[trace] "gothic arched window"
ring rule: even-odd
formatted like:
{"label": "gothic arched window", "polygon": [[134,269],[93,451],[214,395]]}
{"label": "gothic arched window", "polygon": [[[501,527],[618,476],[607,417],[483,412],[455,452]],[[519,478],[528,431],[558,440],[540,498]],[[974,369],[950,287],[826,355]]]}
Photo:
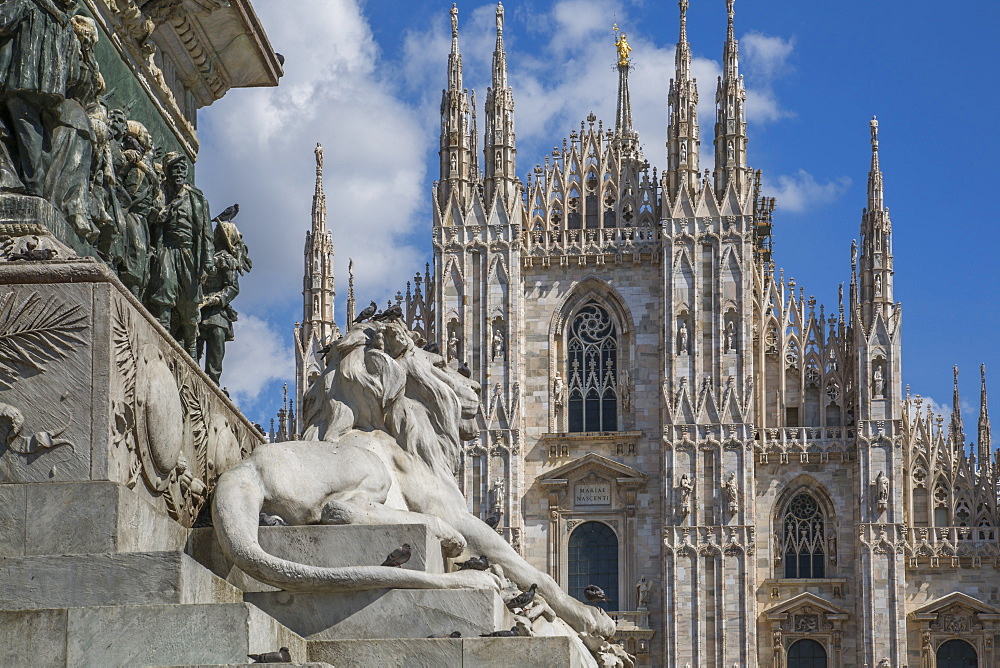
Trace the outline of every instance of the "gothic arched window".
{"label": "gothic arched window", "polygon": [[608,312],[595,301],[590,301],[579,310],[571,323],[567,347],[568,355],[569,432],[618,431],[617,391],[618,366],[617,362],[618,344],[617,329]]}
{"label": "gothic arched window", "polygon": [[936,662],[937,668],[978,668],[978,657],[975,648],[965,640],[953,639],[942,644],[938,649],[936,655]]}
{"label": "gothic arched window", "polygon": [[602,522],[591,521],[580,524],[572,533],[569,540],[569,594],[585,603],[584,589],[589,585],[595,585],[601,588],[609,600],[601,606],[607,610],[618,610],[618,539],[612,529]]}
{"label": "gothic arched window", "polygon": [[810,639],[803,639],[794,643],[789,649],[787,657],[787,668],[826,668],[827,664],[827,654],[825,648],[819,643]]}
{"label": "gothic arched window", "polygon": [[782,521],[781,546],[785,578],[825,578],[825,520],[817,500],[809,493],[804,491],[795,495],[787,504]]}

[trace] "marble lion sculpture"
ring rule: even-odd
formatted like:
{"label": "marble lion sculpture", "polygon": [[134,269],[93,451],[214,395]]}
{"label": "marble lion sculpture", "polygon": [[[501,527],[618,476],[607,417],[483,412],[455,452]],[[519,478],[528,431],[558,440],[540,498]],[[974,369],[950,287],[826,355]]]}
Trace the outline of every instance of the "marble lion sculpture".
{"label": "marble lion sculpture", "polygon": [[466,571],[442,574],[376,566],[330,568],[310,566],[278,558],[262,550],[257,535],[260,511],[279,515],[291,525],[366,523],[424,523],[441,541],[446,557],[484,554],[523,590],[534,584],[553,610],[576,630],[610,638],[616,625],[604,611],[570,598],[551,577],[528,564],[502,537],[469,511],[455,478],[462,442],[477,434],[475,419],[480,407],[478,384],[449,369],[442,357],[416,347],[406,327],[394,322],[356,326],[331,346],[326,371],[315,381],[304,402],[307,429],[303,440],[261,446],[246,460],[225,472],[218,480],[213,505],[213,521],[222,551],[242,570],[259,581],[290,591],[344,591],[383,588],[465,588],[498,586],[496,576],[488,572]]}

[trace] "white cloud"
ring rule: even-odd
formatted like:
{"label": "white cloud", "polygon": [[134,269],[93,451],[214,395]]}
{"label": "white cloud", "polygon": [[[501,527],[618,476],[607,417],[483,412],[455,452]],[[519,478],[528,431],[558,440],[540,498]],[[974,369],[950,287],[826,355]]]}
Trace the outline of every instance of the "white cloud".
{"label": "white cloud", "polygon": [[292,348],[287,342],[287,336],[281,334],[265,320],[254,316],[241,314],[234,326],[234,341],[227,345],[224,369],[220,384],[228,389],[235,402],[253,405],[258,399],[261,392],[271,381],[278,380],[292,381],[294,374],[294,360]]}
{"label": "white cloud", "polygon": [[775,197],[777,201],[777,208],[783,212],[802,213],[832,202],[846,191],[852,180],[846,176],[820,183],[814,176],[801,168],[793,175],[780,175],[772,180],[765,175],[763,189],[766,195]]}
{"label": "white cloud", "polygon": [[242,293],[236,307],[261,315],[269,305],[293,303],[301,291],[302,247],[309,227],[314,178],[313,148],[318,140],[325,148],[324,180],[330,228],[335,236],[337,281],[344,295],[348,257],[355,258],[356,285],[364,295],[382,299],[398,290],[424,262],[423,253],[411,244],[408,237],[419,225],[430,226],[420,213],[427,200],[422,184],[426,169],[424,136],[413,109],[399,99],[380,62],[380,51],[355,0],[273,0],[256,6],[273,47],[285,56],[285,74],[278,87],[231,91],[225,98],[203,113],[201,135],[205,140],[198,166],[198,182],[218,210],[236,200],[242,205],[238,222],[254,259],[254,270],[241,281]]}
{"label": "white cloud", "polygon": [[768,36],[758,32],[752,31],[743,36],[740,41],[741,58],[742,62],[754,77],[769,81],[786,72],[789,67],[788,61],[794,49],[794,39],[785,39],[780,37]]}

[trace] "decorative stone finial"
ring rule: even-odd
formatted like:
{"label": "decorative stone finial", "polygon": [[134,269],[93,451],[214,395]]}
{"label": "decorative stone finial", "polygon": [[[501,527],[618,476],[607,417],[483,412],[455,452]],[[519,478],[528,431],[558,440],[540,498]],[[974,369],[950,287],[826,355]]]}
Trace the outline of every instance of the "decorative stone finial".
{"label": "decorative stone finial", "polygon": [[321,172],[323,165],[323,161],[324,155],[323,148],[321,143],[317,143],[314,151],[316,159],[317,172]]}
{"label": "decorative stone finial", "polygon": [[453,3],[450,13],[453,40],[458,38],[458,14],[457,3]]}
{"label": "decorative stone finial", "polygon": [[871,141],[873,149],[877,150],[878,146],[878,122],[876,116],[873,116],[870,122],[871,136]]}
{"label": "decorative stone finial", "polygon": [[504,10],[502,2],[498,2],[496,12],[496,28],[498,33],[502,33],[504,20]]}

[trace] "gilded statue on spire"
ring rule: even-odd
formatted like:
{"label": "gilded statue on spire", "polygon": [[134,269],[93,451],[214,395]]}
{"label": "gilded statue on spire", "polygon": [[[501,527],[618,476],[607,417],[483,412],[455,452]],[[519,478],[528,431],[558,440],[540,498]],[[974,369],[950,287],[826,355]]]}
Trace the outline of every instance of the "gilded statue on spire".
{"label": "gilded statue on spire", "polygon": [[629,55],[633,48],[628,43],[626,33],[619,30],[619,29],[615,23],[613,30],[620,33],[618,38],[614,44],[617,48],[619,57],[618,64],[621,68],[629,65]]}

